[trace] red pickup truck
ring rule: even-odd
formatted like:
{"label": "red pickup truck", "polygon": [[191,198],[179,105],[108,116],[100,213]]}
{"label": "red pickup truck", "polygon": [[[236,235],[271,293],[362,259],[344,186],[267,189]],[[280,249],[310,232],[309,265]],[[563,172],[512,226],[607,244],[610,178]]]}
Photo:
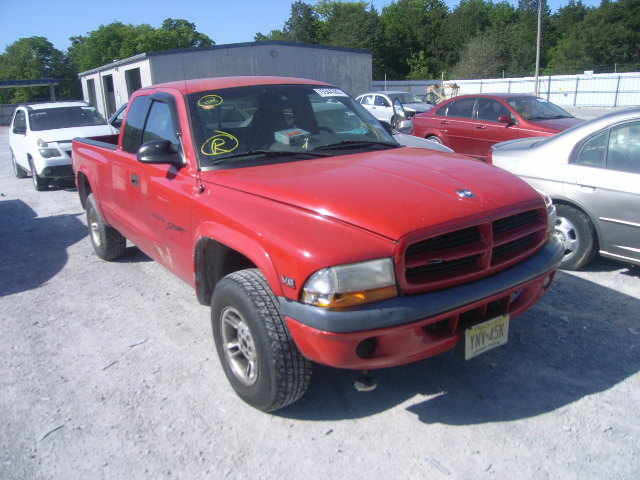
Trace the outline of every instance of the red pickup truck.
{"label": "red pickup truck", "polygon": [[340,368],[369,370],[414,362],[459,347],[467,359],[507,341],[509,320],[533,305],[548,290],[564,251],[553,233],[555,209],[544,197],[515,176],[490,165],[454,154],[399,146],[388,130],[339,88],[312,80],[268,77],[241,77],[192,80],[138,89],[128,105],[120,135],[73,140],[73,166],[81,203],[84,207],[95,253],[106,261],[124,255],[127,240],[195,288],[198,301],[211,307],[213,337],[221,362],[232,387],[245,402],[269,412],[297,401],[309,386],[312,361]]}

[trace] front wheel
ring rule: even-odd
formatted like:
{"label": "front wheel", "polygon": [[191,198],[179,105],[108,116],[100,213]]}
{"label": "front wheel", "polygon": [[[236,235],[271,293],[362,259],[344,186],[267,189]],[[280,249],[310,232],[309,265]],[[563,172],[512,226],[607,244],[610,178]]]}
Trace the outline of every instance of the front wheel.
{"label": "front wheel", "polygon": [[563,242],[565,253],[561,263],[560,268],[566,270],[577,270],[585,266],[592,261],[597,252],[597,242],[594,228],[590,220],[585,213],[573,207],[566,205],[556,205],[557,216],[554,234]]}
{"label": "front wheel", "polygon": [[98,210],[95,199],[93,194],[89,194],[86,200],[86,214],[92,246],[96,254],[103,260],[111,260],[122,256],[126,250],[126,238],[115,229],[104,222]]}
{"label": "front wheel", "polygon": [[45,178],[40,177],[37,173],[33,160],[29,159],[29,163],[31,171],[31,175],[35,190],[38,191],[43,191],[49,189],[49,180]]}
{"label": "front wheel", "polygon": [[260,410],[267,412],[277,410],[297,401],[306,391],[311,377],[311,363],[301,355],[290,334],[276,299],[262,273],[256,269],[247,269],[229,274],[218,283],[213,293],[211,310],[213,335],[217,351],[225,373],[235,392],[247,403]]}
{"label": "front wheel", "polygon": [[20,179],[25,178],[29,175],[28,174],[18,163],[12,151],[11,155],[12,159],[12,163],[15,177]]}

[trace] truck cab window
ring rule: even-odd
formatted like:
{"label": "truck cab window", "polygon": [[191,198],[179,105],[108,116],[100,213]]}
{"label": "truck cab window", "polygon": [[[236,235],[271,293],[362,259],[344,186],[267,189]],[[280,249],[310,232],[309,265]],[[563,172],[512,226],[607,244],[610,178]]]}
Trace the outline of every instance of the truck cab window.
{"label": "truck cab window", "polygon": [[144,129],[142,137],[142,144],[150,141],[163,140],[167,140],[178,147],[179,142],[169,106],[164,102],[153,101],[149,113]]}
{"label": "truck cab window", "polygon": [[123,150],[130,153],[135,153],[141,144],[143,128],[151,102],[150,96],[139,96],[133,100],[129,108],[127,119],[123,132],[122,145]]}

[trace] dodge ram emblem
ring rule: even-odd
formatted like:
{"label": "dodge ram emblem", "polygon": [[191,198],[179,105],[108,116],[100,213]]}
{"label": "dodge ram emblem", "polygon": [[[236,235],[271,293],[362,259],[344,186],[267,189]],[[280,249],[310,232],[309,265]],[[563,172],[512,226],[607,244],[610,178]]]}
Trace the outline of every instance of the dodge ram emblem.
{"label": "dodge ram emblem", "polygon": [[460,198],[469,199],[475,198],[475,194],[472,191],[468,190],[456,190],[456,193]]}

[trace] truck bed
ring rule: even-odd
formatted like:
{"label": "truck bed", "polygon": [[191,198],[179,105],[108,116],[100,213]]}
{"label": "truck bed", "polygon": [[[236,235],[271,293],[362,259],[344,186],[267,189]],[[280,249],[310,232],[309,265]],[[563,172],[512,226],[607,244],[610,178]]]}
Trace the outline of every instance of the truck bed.
{"label": "truck bed", "polygon": [[80,142],[88,144],[107,148],[115,150],[117,148],[119,140],[119,134],[113,134],[109,135],[99,136],[94,137],[82,138],[77,138],[73,140]]}

